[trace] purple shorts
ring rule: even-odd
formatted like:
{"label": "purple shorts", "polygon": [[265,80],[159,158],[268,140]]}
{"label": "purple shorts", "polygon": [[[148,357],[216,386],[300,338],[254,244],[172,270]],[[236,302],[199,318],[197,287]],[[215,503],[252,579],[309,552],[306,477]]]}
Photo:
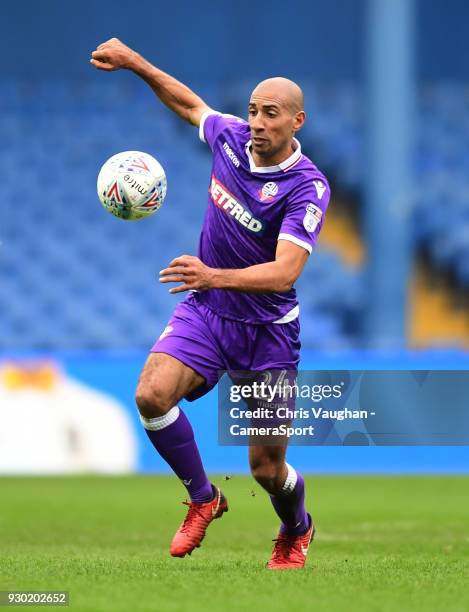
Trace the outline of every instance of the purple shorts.
{"label": "purple shorts", "polygon": [[217,384],[220,371],[237,372],[235,371],[257,372],[269,370],[288,370],[296,373],[299,361],[300,342],[299,337],[300,326],[298,318],[288,323],[282,324],[269,323],[264,325],[244,323],[223,318],[199,302],[192,293],[187,299],[177,305],[167,326],[150,351],[169,354],[194,370],[205,379],[205,383],[185,398],[192,401],[206,394]]}

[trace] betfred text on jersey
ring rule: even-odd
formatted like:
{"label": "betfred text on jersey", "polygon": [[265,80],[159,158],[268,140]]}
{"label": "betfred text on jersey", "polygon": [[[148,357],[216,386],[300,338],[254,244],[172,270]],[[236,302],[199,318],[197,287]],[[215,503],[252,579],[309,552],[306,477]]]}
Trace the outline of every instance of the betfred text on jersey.
{"label": "betfred text on jersey", "polygon": [[264,229],[261,221],[252,216],[245,206],[238,202],[224,186],[224,185],[217,180],[215,176],[212,175],[210,189],[210,195],[215,205],[235,219],[248,230],[254,233],[260,233]]}

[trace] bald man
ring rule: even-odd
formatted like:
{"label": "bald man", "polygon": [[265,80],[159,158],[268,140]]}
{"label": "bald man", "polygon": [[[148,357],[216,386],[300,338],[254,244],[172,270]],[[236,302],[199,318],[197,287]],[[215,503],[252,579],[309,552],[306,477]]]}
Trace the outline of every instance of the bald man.
{"label": "bald man", "polygon": [[[183,557],[200,545],[210,522],[228,510],[227,498],[207,478],[189,421],[178,404],[183,398],[192,401],[204,395],[217,384],[219,371],[227,371],[234,381],[294,383],[299,359],[299,308],[293,286],[318,239],[330,195],[327,179],[303,153],[295,135],[304,124],[303,95],[299,85],[280,77],[264,80],[253,90],[248,106],[249,121],[214,111],[189,88],[151,64],[116,38],[99,45],[92,55],[91,63],[100,70],[129,69],[145,80],[162,102],[184,120],[198,127],[200,139],[210,147],[213,157],[208,203],[197,256],[181,255],[160,272],[160,283],[178,283],[169,291],[174,294],[190,291],[187,298],[177,305],[168,324],[152,348],[139,380],[135,398],[142,423],[152,444],[185,486],[191,499],[186,517],[172,540],[170,551],[172,556]],[[249,460],[253,477],[266,491],[282,523],[267,569],[303,569],[314,530],[313,522],[304,505],[304,479],[286,460],[287,436],[279,426],[281,410],[292,406],[291,398],[281,395],[269,404],[261,393],[250,399],[250,408],[272,408],[269,416],[274,424],[267,428],[270,437],[263,439],[260,428],[251,427],[249,442]]]}

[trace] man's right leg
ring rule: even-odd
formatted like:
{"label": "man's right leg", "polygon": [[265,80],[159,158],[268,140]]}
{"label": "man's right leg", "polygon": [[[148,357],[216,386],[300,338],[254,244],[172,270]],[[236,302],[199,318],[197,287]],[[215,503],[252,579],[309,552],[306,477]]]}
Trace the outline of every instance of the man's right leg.
{"label": "man's right leg", "polygon": [[177,404],[184,397],[199,389],[203,393],[207,387],[206,379],[176,358],[164,353],[153,352],[148,358],[139,380],[136,395],[136,400],[147,435],[155,448],[182,481],[191,497],[191,503],[185,502],[189,507],[186,517],[177,531],[171,543],[170,552],[172,556],[183,557],[199,547],[211,522],[228,510],[228,504],[220,489],[211,484],[207,477],[199,454],[190,422]]}
{"label": "man's right leg", "polygon": [[200,503],[213,499],[212,487],[205,473],[190,422],[177,404],[180,400],[205,382],[203,377],[174,357],[163,353],[150,353],[139,379],[136,394],[136,400],[142,423],[150,440],[157,451],[173,470],[185,486],[192,501]]}

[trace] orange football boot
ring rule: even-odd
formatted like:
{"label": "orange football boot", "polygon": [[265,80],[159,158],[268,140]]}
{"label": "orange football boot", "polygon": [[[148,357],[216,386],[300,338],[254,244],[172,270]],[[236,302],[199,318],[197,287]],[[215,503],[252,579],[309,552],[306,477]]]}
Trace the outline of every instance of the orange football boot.
{"label": "orange football boot", "polygon": [[190,555],[194,548],[199,547],[205,535],[207,527],[213,520],[222,516],[224,512],[228,512],[228,504],[226,499],[220,489],[212,485],[215,496],[211,501],[202,503],[190,502],[182,502],[189,507],[187,514],[183,522],[177,531],[171,543],[170,550],[170,554],[175,557],[183,557],[187,554]]}
{"label": "orange football boot", "polygon": [[275,544],[271,558],[265,567],[272,570],[296,569],[300,569],[304,567],[309,546],[314,536],[315,530],[310,514],[308,514],[310,523],[310,527],[306,533],[298,536],[279,533],[278,537],[274,540]]}

